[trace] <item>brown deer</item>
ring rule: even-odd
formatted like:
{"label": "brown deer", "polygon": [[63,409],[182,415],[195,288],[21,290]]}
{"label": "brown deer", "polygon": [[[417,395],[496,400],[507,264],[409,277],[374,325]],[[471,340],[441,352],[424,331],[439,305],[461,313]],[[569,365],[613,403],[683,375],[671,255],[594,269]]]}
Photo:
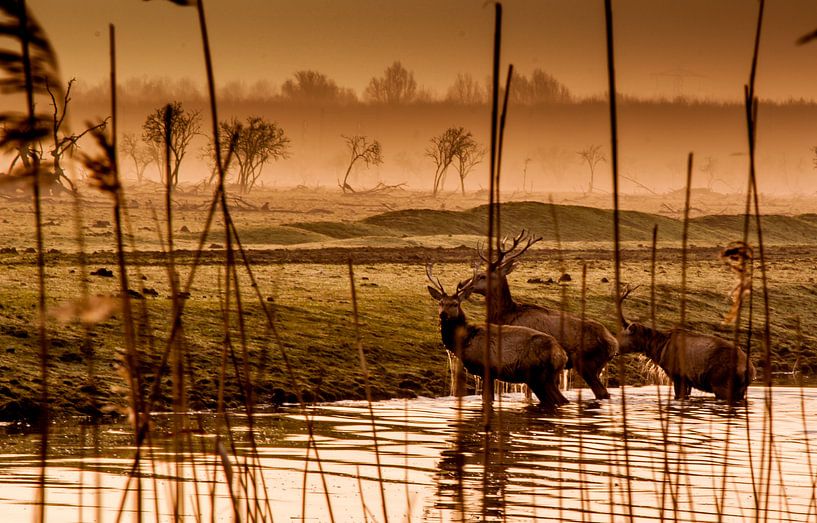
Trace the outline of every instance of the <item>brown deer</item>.
{"label": "brown deer", "polygon": [[555,337],[566,352],[568,357],[566,368],[574,368],[591,389],[597,399],[606,399],[611,397],[599,377],[604,365],[618,353],[618,342],[609,330],[599,322],[591,319],[582,319],[570,313],[537,305],[518,303],[513,300],[508,283],[507,276],[514,270],[516,260],[541,238],[532,238],[523,230],[508,244],[508,240],[503,238],[495,260],[488,260],[480,248],[479,255],[492,271],[491,285],[489,290],[487,270],[480,272],[473,277],[473,292],[485,296],[490,292],[495,305],[489,313],[489,322],[500,324],[528,327]]}
{"label": "brown deer", "polygon": [[[439,304],[439,314],[442,340],[446,349],[459,357],[467,371],[478,376],[484,376],[487,365],[490,378],[512,383],[525,383],[545,407],[556,407],[569,402],[558,388],[558,377],[568,359],[565,352],[552,336],[525,327],[490,325],[490,335],[486,327],[469,324],[460,304],[473,292],[471,283],[459,284],[453,296],[446,293],[440,281],[432,275],[432,264],[426,264],[427,277],[433,283],[427,287],[429,293]],[[484,361],[488,345],[488,362]]]}
{"label": "brown deer", "polygon": [[[715,394],[716,398],[732,402],[743,400],[748,386],[755,376],[755,369],[745,352],[727,340],[711,335],[701,334],[679,329],[667,331],[656,330],[639,323],[626,321],[622,312],[621,318],[622,330],[617,336],[621,353],[642,353],[664,370],[673,382],[675,399],[688,398],[691,387]],[[627,288],[619,299],[623,302],[633,289]]]}

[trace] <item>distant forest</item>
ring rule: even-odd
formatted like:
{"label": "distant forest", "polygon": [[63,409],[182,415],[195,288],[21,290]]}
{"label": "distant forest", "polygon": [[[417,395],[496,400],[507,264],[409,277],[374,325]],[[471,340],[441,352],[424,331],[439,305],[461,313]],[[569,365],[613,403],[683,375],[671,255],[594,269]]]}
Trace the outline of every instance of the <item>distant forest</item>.
{"label": "distant forest", "polygon": [[[268,187],[310,186],[337,187],[349,163],[349,152],[344,137],[361,134],[382,144],[382,163],[370,166],[356,164],[349,181],[356,187],[405,183],[408,188],[432,191],[436,167],[428,152],[431,139],[452,127],[463,127],[483,146],[488,140],[490,104],[487,80],[460,73],[445,93],[433,93],[417,84],[412,71],[396,61],[374,76],[361,93],[339,85],[325,74],[308,70],[298,71],[279,86],[263,81],[249,84],[237,80],[221,84],[218,94],[220,120],[258,116],[279,125],[290,142],[289,154],[265,165],[259,184]],[[663,193],[683,186],[686,154],[692,150],[696,157],[693,185],[723,193],[742,192],[747,166],[747,148],[743,106],[738,104],[692,99],[639,99],[620,96],[620,159],[622,191],[632,193]],[[511,85],[503,173],[504,191],[565,192],[588,192],[593,171],[593,192],[609,191],[609,122],[605,97],[578,98],[549,73],[538,69],[514,75]],[[817,103],[795,100],[785,103],[760,102],[758,134],[758,173],[761,193],[814,193],[817,189],[814,147],[817,143]],[[190,79],[132,78],[121,82],[118,94],[122,114],[121,131],[139,137],[147,116],[166,103],[179,102],[189,111],[207,113],[204,89]],[[87,85],[78,80],[68,118],[75,124],[107,115],[108,85]],[[182,183],[195,183],[208,176],[207,153],[209,128],[203,125],[182,165],[179,178]],[[482,161],[464,183],[468,191],[487,187],[487,166]],[[459,182],[453,173],[442,185],[443,193],[457,191]],[[594,167],[583,153],[593,148],[599,153]],[[134,178],[133,167],[123,158],[124,176]],[[159,179],[155,165],[146,170],[147,179]]]}

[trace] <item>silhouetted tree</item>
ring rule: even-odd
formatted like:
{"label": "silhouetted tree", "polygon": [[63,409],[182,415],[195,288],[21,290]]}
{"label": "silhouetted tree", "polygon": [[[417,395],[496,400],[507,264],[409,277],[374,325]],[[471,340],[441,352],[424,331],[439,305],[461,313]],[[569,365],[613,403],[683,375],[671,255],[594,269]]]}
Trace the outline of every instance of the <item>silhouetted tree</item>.
{"label": "silhouetted tree", "polygon": [[463,74],[459,73],[454,82],[449,88],[447,93],[446,100],[452,103],[466,105],[476,105],[484,102],[485,98],[483,90],[479,83],[468,73]]}
{"label": "silhouetted tree", "polygon": [[157,109],[147,117],[143,125],[142,137],[145,142],[157,148],[161,153],[162,160],[166,160],[164,151],[169,150],[170,166],[170,173],[164,172],[166,167],[161,169],[163,182],[174,188],[178,183],[178,176],[180,165],[194,136],[199,134],[199,112],[186,112],[179,101]]}
{"label": "silhouetted tree", "polygon": [[294,73],[294,79],[287,79],[281,87],[281,92],[284,97],[296,102],[315,102],[319,101],[330,102],[344,102],[353,101],[357,98],[351,89],[341,88],[335,82],[324,74],[313,70],[302,70]]}
{"label": "silhouetted tree", "polygon": [[411,102],[416,98],[417,92],[417,85],[412,72],[404,68],[399,61],[396,61],[386,69],[382,77],[376,77],[372,78],[365,91],[365,96],[369,101],[377,103],[398,104]]}
{"label": "silhouetted tree", "polygon": [[517,104],[528,105],[533,105],[547,103],[567,102],[571,100],[571,95],[568,89],[551,75],[539,69],[535,69],[529,78],[524,75],[515,75],[510,94],[511,101]]}
{"label": "silhouetted tree", "polygon": [[704,160],[703,165],[699,168],[703,173],[707,174],[707,189],[711,191],[713,189],[716,178],[715,178],[718,166],[718,161],[711,156],[707,156]]}
{"label": "silhouetted tree", "polygon": [[62,161],[66,153],[73,153],[78,147],[79,140],[87,134],[105,128],[107,124],[107,119],[95,124],[87,124],[86,129],[79,133],[65,134],[63,128],[71,98],[71,91],[76,79],[70,80],[64,93],[58,86],[50,84],[47,77],[44,81],[45,90],[51,99],[52,115],[48,136],[43,136],[35,143],[31,143],[19,148],[9,168],[9,173],[13,172],[17,161],[21,161],[27,170],[31,162],[38,164],[40,171],[40,185],[44,191],[52,194],[68,190],[76,191],[74,184],[64,171]]}
{"label": "silhouetted tree", "polygon": [[68,186],[75,191],[74,185],[64,171],[62,164],[63,156],[67,153],[71,153],[78,148],[78,141],[87,134],[103,130],[107,125],[108,117],[96,124],[87,124],[86,129],[78,133],[65,134],[62,129],[71,99],[71,89],[76,79],[72,78],[68,83],[61,104],[57,100],[55,92],[46,80],[47,91],[50,97],[53,110],[52,143],[48,152],[51,159],[52,168],[50,175],[42,178],[42,182],[50,182],[52,188]]}
{"label": "silhouetted tree", "polygon": [[588,164],[590,171],[590,177],[588,193],[592,193],[594,186],[594,172],[598,163],[606,161],[606,159],[603,153],[601,153],[601,146],[597,145],[592,145],[576,153]]}
{"label": "silhouetted tree", "polygon": [[122,137],[120,144],[121,151],[125,157],[130,159],[133,163],[138,184],[144,183],[144,173],[147,167],[154,161],[148,148],[145,144],[132,133],[125,133]]}
{"label": "silhouetted tree", "polygon": [[220,123],[222,146],[225,158],[228,150],[230,137],[235,136],[235,148],[233,154],[232,164],[237,170],[237,182],[242,192],[249,193],[255,185],[261,174],[264,166],[268,161],[288,158],[290,141],[286,136],[284,130],[275,123],[258,116],[249,116],[244,124],[236,119]]}
{"label": "silhouetted tree", "polygon": [[339,185],[344,193],[356,191],[348,184],[348,179],[354,165],[357,161],[362,161],[368,166],[375,165],[379,165],[383,163],[381,145],[377,140],[368,141],[367,137],[359,135],[355,135],[350,137],[342,136],[346,141],[350,154],[350,161],[342,182]]}
{"label": "silhouetted tree", "polygon": [[465,132],[458,142],[454,152],[454,156],[455,160],[454,164],[460,179],[461,189],[462,195],[465,195],[464,180],[474,167],[482,161],[485,152],[474,139],[470,132]]}
{"label": "silhouetted tree", "polygon": [[426,155],[434,161],[435,167],[433,189],[432,193],[435,198],[444,186],[446,172],[462,150],[467,147],[469,140],[473,141],[472,135],[462,127],[450,127],[438,136],[431,138],[431,143],[426,150]]}

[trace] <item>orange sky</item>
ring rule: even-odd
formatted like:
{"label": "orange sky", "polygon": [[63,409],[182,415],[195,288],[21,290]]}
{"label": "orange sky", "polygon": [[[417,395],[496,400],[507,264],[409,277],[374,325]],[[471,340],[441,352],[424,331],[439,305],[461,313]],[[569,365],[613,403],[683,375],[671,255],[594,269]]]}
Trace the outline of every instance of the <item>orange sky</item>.
{"label": "orange sky", "polygon": [[[441,95],[459,72],[468,72],[482,80],[490,71],[493,9],[485,0],[304,0],[289,2],[270,0],[206,0],[218,82],[268,80],[278,86],[298,69],[317,69],[360,93],[370,79],[397,58],[414,71],[418,83]],[[739,99],[748,74],[757,5],[753,0],[614,0],[619,91],[638,96],[693,96],[721,99]],[[102,79],[107,72],[107,23],[117,25],[120,77],[143,76],[189,77],[200,83],[203,69],[195,11],[160,0],[29,0],[29,5],[49,33],[59,53],[63,77],[94,83]],[[553,74],[578,95],[602,94],[606,81],[602,0],[509,0],[504,3],[506,16],[503,57],[524,74],[537,66]],[[771,99],[817,98],[817,44],[798,48],[793,42],[799,35],[817,28],[817,3],[812,0],[768,1],[758,76],[758,95]]]}

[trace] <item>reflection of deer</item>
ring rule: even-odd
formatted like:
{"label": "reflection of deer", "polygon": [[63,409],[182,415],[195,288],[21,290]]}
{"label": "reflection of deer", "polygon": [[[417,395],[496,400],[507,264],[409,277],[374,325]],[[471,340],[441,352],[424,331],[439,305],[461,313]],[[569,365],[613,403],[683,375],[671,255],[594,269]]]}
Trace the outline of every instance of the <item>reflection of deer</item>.
{"label": "reflection of deer", "polygon": [[[715,336],[695,333],[677,329],[669,331],[659,331],[638,323],[626,321],[622,312],[621,321],[623,329],[618,335],[621,353],[641,352],[662,368],[674,383],[675,399],[683,399],[689,395],[691,387],[714,393],[717,398],[731,402],[744,399],[748,385],[755,377],[755,369],[745,352],[730,342]],[[623,302],[632,289],[627,288],[618,299]]]}
{"label": "reflection of deer", "polygon": [[[459,357],[467,371],[478,376],[484,376],[487,366],[490,378],[513,383],[526,383],[544,406],[553,407],[569,402],[558,389],[558,378],[567,360],[564,350],[552,336],[524,327],[490,325],[490,335],[485,327],[469,324],[460,304],[472,293],[472,281],[459,284],[454,295],[447,295],[439,279],[432,276],[432,267],[429,263],[426,268],[428,278],[433,285],[428,286],[429,294],[438,301],[442,341],[446,349]],[[484,361],[487,348],[488,362]]]}
{"label": "reflection of deer", "polygon": [[[515,302],[511,296],[507,276],[514,268],[516,259],[542,238],[532,238],[524,230],[508,244],[504,239],[495,260],[488,260],[480,250],[480,256],[491,268],[493,275],[489,289],[487,272],[483,271],[473,277],[473,292],[484,296],[490,292],[496,306],[490,312],[489,320],[493,323],[528,327],[555,337],[566,352],[568,357],[567,368],[574,368],[592,390],[597,399],[609,398],[609,393],[601,382],[599,375],[607,363],[618,351],[618,341],[600,322],[588,319],[583,320],[569,313],[540,306]],[[523,241],[525,245],[519,248]]]}

